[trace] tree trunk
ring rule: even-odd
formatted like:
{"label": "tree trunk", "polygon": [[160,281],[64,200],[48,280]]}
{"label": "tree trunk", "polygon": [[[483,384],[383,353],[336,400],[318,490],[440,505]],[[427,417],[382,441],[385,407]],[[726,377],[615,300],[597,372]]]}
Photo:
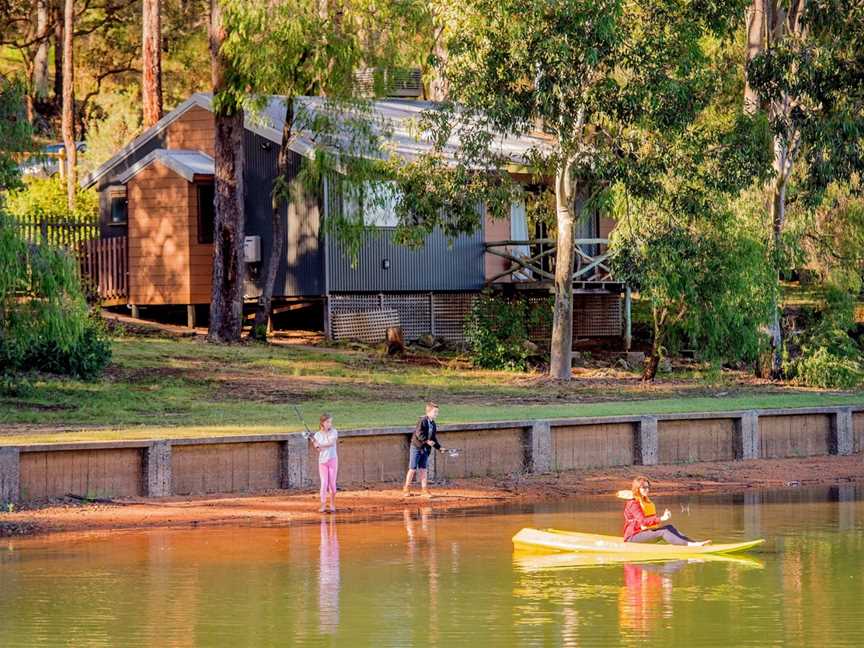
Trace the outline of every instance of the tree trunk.
{"label": "tree trunk", "polygon": [[37,102],[43,102],[48,98],[49,88],[48,61],[49,56],[50,14],[49,0],[37,0],[36,7],[37,29],[36,34],[39,41],[33,63],[33,93]]}
{"label": "tree trunk", "polygon": [[573,310],[573,285],[572,278],[574,262],[574,234],[575,222],[572,204],[572,193],[568,191],[569,181],[567,177],[570,166],[566,165],[556,173],[555,185],[557,232],[556,266],[555,270],[553,322],[551,346],[550,376],[560,380],[569,381],[572,374]]}
{"label": "tree trunk", "polygon": [[59,8],[55,6],[54,11],[55,16],[54,25],[54,34],[53,38],[54,46],[54,79],[53,88],[55,105],[60,104],[63,90],[63,26],[64,20]]}
{"label": "tree trunk", "polygon": [[293,97],[286,97],[286,112],[277,164],[277,174],[272,193],[272,246],[262,293],[255,316],[253,335],[257,340],[266,340],[268,322],[271,316],[272,300],[278,268],[283,259],[284,243],[286,233],[282,227],[281,207],[289,204],[291,187],[290,168],[291,152],[289,148],[293,124]]}
{"label": "tree trunk", "polygon": [[143,126],[147,128],[153,125],[163,117],[162,94],[161,53],[161,23],[160,0],[143,0],[142,27],[142,86]]}
{"label": "tree trunk", "polygon": [[785,220],[785,199],[786,183],[781,175],[773,186],[772,207],[773,235],[773,260],[777,285],[774,291],[773,308],[773,320],[771,326],[771,378],[775,380],[781,379],[783,375],[782,363],[783,335],[781,320],[780,288],[782,251],[782,237]]}
{"label": "tree trunk", "polygon": [[644,361],[642,377],[641,378],[642,382],[652,382],[655,380],[659,365],[660,357],[660,348],[656,341],[652,345],[652,349]]}
{"label": "tree trunk", "polygon": [[74,119],[74,85],[73,52],[74,0],[65,0],[64,21],[63,56],[62,129],[66,158],[66,172],[67,206],[70,211],[74,210],[77,181],[77,150],[75,144]]}
{"label": "tree trunk", "polygon": [[744,68],[745,87],[744,92],[744,112],[748,114],[754,114],[758,111],[760,104],[758,96],[751,87],[748,80],[747,65],[762,51],[767,27],[765,7],[766,0],[753,0],[746,11],[746,46]]}
{"label": "tree trunk", "polygon": [[244,235],[243,184],[243,108],[232,99],[226,79],[229,63],[221,53],[221,47],[226,35],[222,24],[220,0],[212,0],[210,43],[212,76],[215,108],[214,113],[215,132],[214,151],[215,182],[213,264],[212,285],[208,339],[215,342],[231,342],[241,340],[242,326],[244,263],[243,252]]}

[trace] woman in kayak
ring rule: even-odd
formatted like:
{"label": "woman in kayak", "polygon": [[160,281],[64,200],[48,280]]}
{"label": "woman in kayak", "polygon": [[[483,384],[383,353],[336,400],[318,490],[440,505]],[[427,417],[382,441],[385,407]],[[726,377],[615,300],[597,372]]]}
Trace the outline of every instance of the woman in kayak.
{"label": "woman in kayak", "polygon": [[624,514],[625,524],[623,537],[625,542],[650,543],[661,539],[670,544],[685,546],[703,546],[710,543],[710,540],[700,541],[694,541],[683,534],[671,525],[660,525],[671,517],[671,512],[667,509],[658,518],[654,503],[649,499],[650,481],[644,477],[636,477],[632,483],[632,497],[625,506]]}

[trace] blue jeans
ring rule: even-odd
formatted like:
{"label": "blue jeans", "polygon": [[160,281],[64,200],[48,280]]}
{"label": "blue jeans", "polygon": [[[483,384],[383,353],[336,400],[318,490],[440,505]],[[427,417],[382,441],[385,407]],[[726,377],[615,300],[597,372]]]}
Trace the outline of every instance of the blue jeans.
{"label": "blue jeans", "polygon": [[428,460],[431,453],[427,448],[417,448],[412,445],[410,447],[409,462],[409,470],[423,469],[423,470],[427,469]]}

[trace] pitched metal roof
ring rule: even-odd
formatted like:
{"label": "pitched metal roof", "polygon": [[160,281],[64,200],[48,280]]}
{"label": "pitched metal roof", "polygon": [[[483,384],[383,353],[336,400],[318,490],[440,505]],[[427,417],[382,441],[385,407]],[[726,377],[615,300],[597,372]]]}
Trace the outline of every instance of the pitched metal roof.
{"label": "pitched metal roof", "polygon": [[124,184],[153,162],[160,162],[191,183],[197,175],[214,175],[214,159],[200,151],[176,149],[155,149],[128,169],[115,180],[119,183]]}
{"label": "pitched metal roof", "polygon": [[[411,161],[434,150],[432,134],[420,128],[423,113],[434,109],[439,105],[433,102],[398,99],[374,100],[365,110],[339,112],[331,107],[323,97],[300,97],[295,99],[295,115],[301,115],[300,126],[288,146],[299,155],[311,157],[317,147],[324,145],[335,148],[348,148],[354,153],[383,159],[395,154]],[[80,181],[83,187],[92,186],[115,166],[163,131],[186,112],[196,106],[212,112],[212,94],[197,92]],[[245,128],[276,144],[281,144],[282,129],[286,113],[285,96],[268,96],[263,108],[245,113],[244,124]],[[495,138],[494,148],[516,165],[527,165],[531,150],[548,148],[550,141],[541,134],[530,135],[501,135]],[[359,148],[353,125],[362,114],[379,143],[377,150]],[[326,115],[333,121],[332,133],[316,140],[311,131],[302,127],[302,122]],[[444,145],[441,153],[447,161],[454,162],[461,144],[458,128]]]}

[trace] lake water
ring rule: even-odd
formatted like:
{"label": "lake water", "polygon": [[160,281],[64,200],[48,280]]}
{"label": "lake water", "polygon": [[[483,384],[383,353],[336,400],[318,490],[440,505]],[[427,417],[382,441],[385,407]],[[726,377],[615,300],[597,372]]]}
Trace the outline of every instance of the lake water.
{"label": "lake water", "polygon": [[718,496],[658,498],[658,506],[673,510],[672,522],[691,535],[722,541],[764,536],[768,544],[740,560],[582,566],[514,557],[510,537],[523,526],[548,527],[620,534],[621,502],[576,500],[518,508],[508,507],[456,515],[414,506],[389,519],[356,523],[327,518],[319,524],[259,529],[245,528],[147,531],[0,541],[0,646],[472,646],[633,646],[645,644],[671,646],[864,646],[864,488],[845,486]]}

